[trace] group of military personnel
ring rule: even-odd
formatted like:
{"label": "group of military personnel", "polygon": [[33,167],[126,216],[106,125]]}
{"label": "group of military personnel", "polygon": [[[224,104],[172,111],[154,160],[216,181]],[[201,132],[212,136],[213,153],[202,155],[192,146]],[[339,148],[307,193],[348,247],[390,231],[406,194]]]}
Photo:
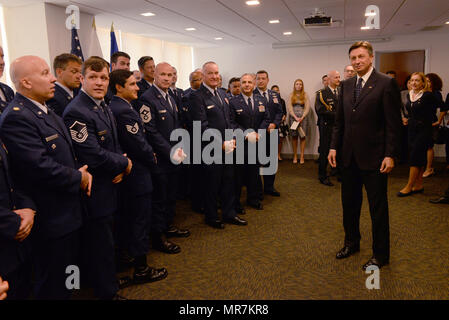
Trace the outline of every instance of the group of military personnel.
{"label": "group of military personnel", "polygon": [[[259,210],[263,209],[262,200],[264,195],[281,196],[274,186],[275,175],[259,175],[260,164],[245,159],[244,164],[207,163],[203,162],[191,164],[193,155],[170,138],[173,131],[182,128],[192,133],[194,121],[200,124],[202,133],[211,128],[218,130],[223,157],[236,149],[235,139],[225,140],[225,129],[255,130],[245,138],[245,153],[251,143],[258,144],[260,129],[268,135],[276,135],[282,118],[279,94],[268,89],[268,73],[262,70],[254,74],[246,73],[240,77],[241,93],[234,97],[223,90],[218,65],[210,61],[190,74],[190,88],[184,91],[176,87],[177,76],[175,68],[164,61],[156,65],[151,56],[140,57],[138,63],[142,79],[138,82],[130,70],[130,56],[122,51],[111,56],[111,65],[101,57],[93,56],[83,62],[75,55],[64,53],[54,59],[54,76],[44,59],[34,56],[23,56],[13,61],[9,70],[17,92],[1,83],[0,166],[3,173],[0,180],[0,275],[9,285],[8,297],[14,299],[28,298],[31,281],[34,299],[68,299],[72,295],[67,283],[67,266],[78,266],[83,283],[92,286],[98,299],[125,299],[116,293],[125,286],[161,280],[167,276],[167,269],[150,267],[146,261],[150,247],[169,254],[179,253],[182,249],[168,238],[189,237],[190,231],[175,226],[176,199],[189,196],[193,210],[204,214],[206,225],[222,230],[226,224],[244,226],[249,223],[240,216],[246,212],[240,201],[242,186],[247,187],[247,205]],[[133,277],[117,278],[117,271],[134,267]],[[1,74],[5,62],[1,51]],[[220,206],[222,212],[221,219],[217,212]]]}

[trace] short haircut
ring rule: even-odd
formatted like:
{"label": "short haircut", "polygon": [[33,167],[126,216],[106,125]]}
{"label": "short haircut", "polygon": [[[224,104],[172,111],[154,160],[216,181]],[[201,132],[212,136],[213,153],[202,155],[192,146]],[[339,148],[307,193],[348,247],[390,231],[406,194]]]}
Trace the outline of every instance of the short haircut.
{"label": "short haircut", "polygon": [[193,79],[194,74],[197,73],[201,73],[201,69],[196,69],[196,70],[190,73],[189,78],[190,83]]}
{"label": "short haircut", "polygon": [[119,51],[115,52],[115,53],[111,55],[111,65],[112,63],[116,64],[119,57],[124,57],[130,59],[130,57],[127,53]]}
{"label": "short haircut", "polygon": [[142,56],[138,61],[138,67],[141,69],[143,69],[145,65],[146,62],[149,61],[153,60],[154,62],[154,59],[150,56]]}
{"label": "short haircut", "polygon": [[431,84],[431,87],[432,91],[441,91],[443,86],[443,83],[441,77],[434,73],[429,73],[425,75],[429,80]]}
{"label": "short haircut", "polygon": [[260,74],[266,74],[267,78],[269,77],[268,72],[264,70],[259,70],[258,72],[257,70],[256,76]]}
{"label": "short haircut", "polygon": [[79,64],[80,66],[83,63],[81,59],[75,55],[73,54],[68,53],[64,53],[55,57],[53,63],[53,68],[55,72],[59,68],[64,70],[69,62],[74,62]]}
{"label": "short haircut", "polygon": [[272,85],[271,90],[273,90],[275,88],[279,89],[279,86],[277,85]]}
{"label": "short haircut", "polygon": [[396,72],[392,70],[390,70],[385,73],[387,74],[392,74],[396,75]]}
{"label": "short haircut", "polygon": [[322,80],[324,80],[324,78],[328,77],[328,75],[326,74],[322,76]]}
{"label": "short haircut", "polygon": [[82,70],[82,75],[85,76],[87,69],[90,69],[96,72],[101,72],[105,67],[108,71],[109,69],[109,63],[104,59],[100,57],[96,56],[92,56],[83,63]]}
{"label": "short haircut", "polygon": [[127,80],[129,78],[133,75],[133,72],[126,70],[116,70],[110,73],[109,87],[114,94],[118,93],[117,92],[116,87],[117,84],[123,87],[124,87]]}
{"label": "short haircut", "polygon": [[373,56],[373,48],[370,42],[366,41],[357,41],[351,46],[348,52],[348,54],[350,54],[352,50],[356,49],[361,47],[367,49],[368,52],[370,56]]}
{"label": "short haircut", "polygon": [[230,83],[236,82],[240,82],[240,78],[237,77],[233,77],[229,80],[228,85],[229,86],[232,84]]}
{"label": "short haircut", "polygon": [[203,72],[206,66],[210,64],[214,64],[217,65],[214,61],[209,61],[205,63],[204,63],[202,67],[202,72]]}

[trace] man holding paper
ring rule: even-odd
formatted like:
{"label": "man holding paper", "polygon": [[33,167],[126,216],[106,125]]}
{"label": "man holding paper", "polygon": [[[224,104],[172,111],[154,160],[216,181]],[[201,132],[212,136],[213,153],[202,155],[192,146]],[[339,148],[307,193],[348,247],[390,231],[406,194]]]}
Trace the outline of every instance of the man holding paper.
{"label": "man holding paper", "polygon": [[[191,120],[201,122],[201,132],[203,133],[208,129],[216,129],[214,134],[213,139],[218,140],[222,146],[221,163],[216,163],[206,164],[203,159],[202,171],[204,178],[204,184],[203,188],[204,200],[205,221],[209,226],[219,229],[224,229],[224,222],[236,225],[247,225],[247,221],[241,218],[237,215],[234,207],[235,201],[233,168],[232,164],[224,164],[225,153],[232,153],[235,147],[235,140],[225,141],[225,129],[232,129],[230,118],[229,106],[227,96],[217,88],[219,83],[219,72],[218,65],[213,62],[206,62],[203,66],[202,70],[203,76],[203,82],[199,89],[191,93],[189,100],[189,104]],[[217,202],[219,195],[221,200],[222,220],[218,219],[217,208]]]}

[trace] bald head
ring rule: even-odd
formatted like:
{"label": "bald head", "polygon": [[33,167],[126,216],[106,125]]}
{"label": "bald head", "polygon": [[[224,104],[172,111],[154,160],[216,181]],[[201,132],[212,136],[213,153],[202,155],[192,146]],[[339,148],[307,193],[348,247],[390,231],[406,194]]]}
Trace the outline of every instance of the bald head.
{"label": "bald head", "polygon": [[173,76],[173,67],[169,64],[165,62],[160,62],[162,63],[157,64],[155,70],[155,84],[166,93],[172,82]]}
{"label": "bald head", "polygon": [[201,85],[203,79],[201,69],[197,70],[199,69],[196,70],[190,74],[189,78],[190,84],[192,89],[197,90]]}
{"label": "bald head", "polygon": [[334,89],[340,85],[340,73],[334,69],[327,74],[328,78],[328,85],[332,88]]}
{"label": "bald head", "polygon": [[43,103],[54,96],[54,83],[56,79],[52,74],[48,65],[42,58],[35,56],[23,56],[18,58],[12,62],[10,70],[10,76],[18,92],[25,96],[38,102]]}

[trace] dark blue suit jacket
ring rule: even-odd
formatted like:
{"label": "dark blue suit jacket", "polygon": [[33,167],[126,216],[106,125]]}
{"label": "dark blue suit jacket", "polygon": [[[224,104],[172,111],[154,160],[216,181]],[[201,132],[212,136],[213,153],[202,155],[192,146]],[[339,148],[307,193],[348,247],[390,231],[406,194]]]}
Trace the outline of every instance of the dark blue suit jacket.
{"label": "dark blue suit jacket", "polygon": [[256,133],[258,129],[267,129],[270,123],[270,118],[268,110],[265,104],[265,99],[257,95],[253,95],[253,99],[252,103],[254,107],[254,111],[248,106],[242,94],[238,95],[238,96],[231,98],[229,105],[231,112],[231,120],[234,129],[240,128],[244,131],[250,128],[256,131]]}
{"label": "dark blue suit jacket", "polygon": [[154,168],[155,162],[154,163],[155,155],[152,147],[147,140],[148,136],[143,123],[137,111],[126,101],[119,97],[114,96],[109,105],[116,119],[117,123],[118,137],[123,150],[133,162],[133,166],[130,175],[124,179],[125,188],[125,192],[129,192],[135,195],[150,193],[153,189],[150,169]]}
{"label": "dark blue suit jacket", "polygon": [[0,100],[0,114],[4,111],[9,103],[10,102],[14,99],[14,92],[9,86],[5,84],[0,82],[0,91],[1,89],[4,94],[6,99],[6,102],[1,99]]}
{"label": "dark blue suit jacket", "polygon": [[70,132],[76,154],[82,163],[88,165],[88,169],[93,176],[92,190],[91,195],[88,199],[88,214],[90,218],[97,218],[106,217],[114,214],[117,209],[117,185],[113,184],[112,180],[126,169],[128,162],[127,158],[123,155],[118,139],[114,116],[107,105],[104,113],[89,96],[82,90],[66,108],[63,115],[64,121]]}
{"label": "dark blue suit jacket", "polygon": [[141,80],[137,82],[137,84],[139,88],[138,94],[138,98],[140,98],[140,97],[147,89],[151,87],[146,80],[142,78]]}
{"label": "dark blue suit jacket", "polygon": [[[72,100],[73,99],[67,91],[63,88],[57,84],[55,84],[55,92],[54,97],[46,102],[47,106],[53,110],[58,116],[62,117],[64,111],[66,107]],[[76,96],[79,91],[79,89],[75,90],[74,91],[74,97],[77,97]]]}
{"label": "dark blue suit jacket", "polygon": [[166,101],[156,87],[152,86],[139,98],[138,103],[134,106],[138,106],[138,111],[149,135],[149,140],[157,156],[157,164],[155,167],[155,172],[165,172],[176,169],[176,166],[171,162],[170,157],[171,148],[178,142],[176,141],[170,141],[170,136],[173,130],[180,128],[180,119],[175,100],[168,94],[169,98],[174,109],[168,105]]}
{"label": "dark blue suit jacket", "polygon": [[32,101],[17,92],[15,99],[8,106],[0,120],[0,135],[7,148],[10,158],[11,173],[17,187],[31,197],[37,208],[33,233],[48,238],[58,238],[76,230],[81,226],[82,214],[82,203],[80,187],[81,173],[77,170],[80,166],[75,156],[70,137],[61,118],[48,109],[48,115],[35,105]]}
{"label": "dark blue suit jacket", "polygon": [[21,221],[20,216],[12,211],[17,209],[28,208],[36,210],[34,202],[16,189],[13,186],[9,172],[9,168],[6,150],[2,146],[2,142],[0,139],[0,275],[4,276],[13,271],[26,259],[29,254],[29,242],[28,238],[21,242],[13,240],[19,229]]}
{"label": "dark blue suit jacket", "polygon": [[257,95],[262,98],[264,102],[267,107],[270,117],[270,123],[274,123],[276,125],[276,129],[279,129],[280,124],[282,120],[283,114],[280,95],[277,93],[269,89],[267,89],[268,101],[262,96],[257,88],[253,91],[253,95]]}

